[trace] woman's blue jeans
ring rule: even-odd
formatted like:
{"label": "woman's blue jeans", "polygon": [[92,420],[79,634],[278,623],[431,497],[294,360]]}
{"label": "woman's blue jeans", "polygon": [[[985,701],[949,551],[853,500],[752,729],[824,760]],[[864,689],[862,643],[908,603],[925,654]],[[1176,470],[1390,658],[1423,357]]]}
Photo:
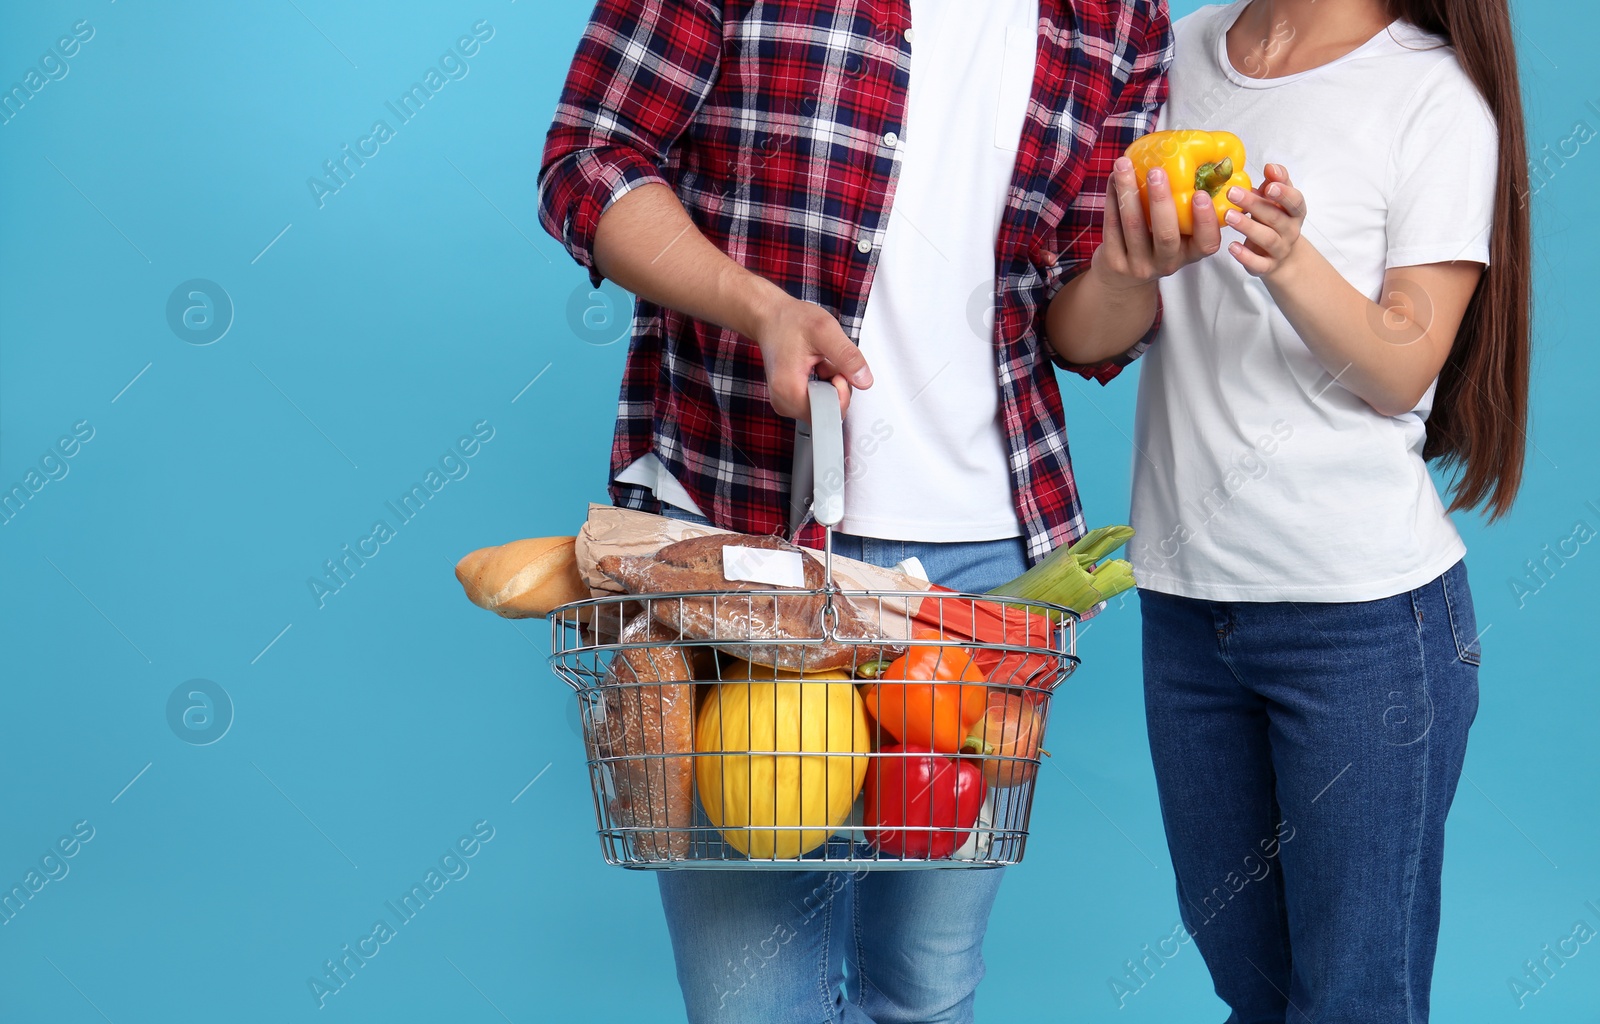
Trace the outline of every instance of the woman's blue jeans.
{"label": "woman's blue jeans", "polygon": [[[985,971],[980,948],[1004,868],[953,868],[874,871],[664,870],[657,877],[689,1022],[699,1024],[961,1024],[972,1021],[976,989]],[[1022,539],[957,543],[901,542],[834,534],[835,553],[886,567],[917,556],[932,580],[946,586],[980,592],[1014,577],[1026,569]],[[668,508],[676,518],[697,518]]]}
{"label": "woman's blue jeans", "polygon": [[1435,581],[1392,598],[1358,603],[1234,603],[1205,601],[1141,591],[1146,711],[1153,760],[1183,922],[1205,958],[1218,995],[1233,1009],[1228,1024],[1411,1024],[1426,1021],[1439,921],[1444,824],[1462,768],[1468,732],[1478,707],[1478,636],[1464,565],[1459,563]]}

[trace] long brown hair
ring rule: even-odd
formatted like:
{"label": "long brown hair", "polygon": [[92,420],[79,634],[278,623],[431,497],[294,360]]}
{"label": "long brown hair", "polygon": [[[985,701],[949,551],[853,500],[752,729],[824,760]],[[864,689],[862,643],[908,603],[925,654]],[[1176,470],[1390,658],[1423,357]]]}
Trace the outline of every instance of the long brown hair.
{"label": "long brown hair", "polygon": [[1490,243],[1491,260],[1468,306],[1448,359],[1440,373],[1423,455],[1456,472],[1451,510],[1487,506],[1492,521],[1509,511],[1521,483],[1525,452],[1530,360],[1531,283],[1526,136],[1508,0],[1386,0],[1388,13],[1445,38],[1454,48],[1460,64],[1485,100],[1496,121],[1499,134],[1498,175]]}

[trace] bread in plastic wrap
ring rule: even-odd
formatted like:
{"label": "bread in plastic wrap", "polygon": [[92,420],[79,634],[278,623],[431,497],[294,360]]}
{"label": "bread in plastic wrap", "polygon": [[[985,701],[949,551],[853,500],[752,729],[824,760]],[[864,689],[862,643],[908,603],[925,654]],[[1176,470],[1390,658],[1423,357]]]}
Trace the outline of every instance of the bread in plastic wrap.
{"label": "bread in plastic wrap", "polygon": [[[597,561],[599,571],[636,595],[670,595],[651,600],[653,618],[677,636],[713,642],[717,649],[744,660],[794,671],[811,671],[852,667],[859,662],[894,656],[897,646],[847,643],[824,638],[824,569],[814,558],[780,538],[733,534],[690,537],[664,546],[653,556],[607,555]],[[794,589],[724,577],[723,549],[729,545],[798,553],[803,567],[803,587]],[[885,640],[882,631],[866,620],[848,598],[835,594],[832,605],[836,617],[831,634],[845,640]],[[712,592],[709,596],[687,597],[669,596],[688,592]],[[749,594],[744,592],[793,590],[793,594]],[[806,643],[781,643],[786,640],[802,640]]]}
{"label": "bread in plastic wrap", "polygon": [[640,613],[621,629],[620,643],[661,645],[622,649],[615,654],[602,687],[602,704],[590,714],[584,736],[592,758],[604,758],[615,795],[611,808],[613,818],[626,827],[647,829],[630,835],[637,856],[649,859],[685,859],[689,856],[693,806],[694,665],[710,654],[704,649],[669,646],[681,638],[678,632]]}

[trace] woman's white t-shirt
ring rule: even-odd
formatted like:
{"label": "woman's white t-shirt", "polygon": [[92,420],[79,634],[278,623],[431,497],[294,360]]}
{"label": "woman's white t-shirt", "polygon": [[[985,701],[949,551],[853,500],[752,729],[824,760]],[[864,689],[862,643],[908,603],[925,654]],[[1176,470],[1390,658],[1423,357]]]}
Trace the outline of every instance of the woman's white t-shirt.
{"label": "woman's white t-shirt", "polygon": [[[1385,417],[1338,382],[1339,367],[1326,368],[1308,349],[1265,288],[1226,251],[1239,233],[1224,227],[1224,249],[1160,282],[1164,321],[1141,371],[1136,422],[1130,555],[1141,587],[1207,600],[1341,602],[1379,599],[1413,589],[1440,575],[1466,553],[1421,456],[1434,389],[1410,413]],[[1353,52],[1324,66],[1284,78],[1246,78],[1227,59],[1225,33],[1247,4],[1241,1],[1202,9],[1178,22],[1169,97],[1157,127],[1233,131],[1244,142],[1251,179],[1259,184],[1264,163],[1283,164],[1308,201],[1303,234],[1359,292],[1379,301],[1387,268],[1453,261],[1488,262],[1498,143],[1493,117],[1451,51],[1439,38],[1398,20]],[[1427,297],[1413,287],[1404,298],[1425,318]],[[1370,330],[1398,338],[1375,307]]]}

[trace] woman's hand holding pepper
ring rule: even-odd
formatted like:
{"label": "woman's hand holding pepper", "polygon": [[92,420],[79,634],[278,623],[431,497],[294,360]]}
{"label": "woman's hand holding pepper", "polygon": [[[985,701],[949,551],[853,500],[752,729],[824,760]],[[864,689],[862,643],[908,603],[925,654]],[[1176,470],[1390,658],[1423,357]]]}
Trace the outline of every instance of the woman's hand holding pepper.
{"label": "woman's hand holding pepper", "polygon": [[1267,279],[1277,274],[1296,251],[1306,247],[1298,246],[1307,209],[1304,195],[1293,186],[1286,168],[1280,164],[1268,164],[1265,168],[1265,179],[1256,190],[1247,190],[1236,187],[1230,189],[1227,197],[1241,209],[1227,212],[1226,222],[1241,233],[1247,241],[1230,243],[1229,252],[1253,276]]}

